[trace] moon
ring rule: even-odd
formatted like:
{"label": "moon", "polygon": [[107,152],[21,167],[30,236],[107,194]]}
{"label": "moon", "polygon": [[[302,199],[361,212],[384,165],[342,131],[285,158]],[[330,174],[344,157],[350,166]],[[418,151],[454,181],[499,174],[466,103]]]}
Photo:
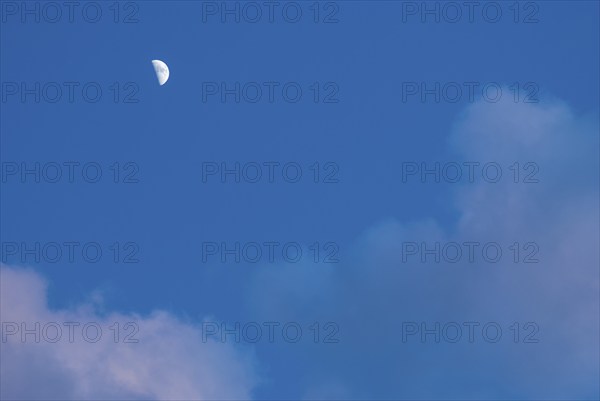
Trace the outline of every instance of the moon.
{"label": "moon", "polygon": [[152,64],[154,68],[158,81],[161,86],[165,84],[168,81],[170,73],[168,67],[163,61],[159,60],[152,60]]}

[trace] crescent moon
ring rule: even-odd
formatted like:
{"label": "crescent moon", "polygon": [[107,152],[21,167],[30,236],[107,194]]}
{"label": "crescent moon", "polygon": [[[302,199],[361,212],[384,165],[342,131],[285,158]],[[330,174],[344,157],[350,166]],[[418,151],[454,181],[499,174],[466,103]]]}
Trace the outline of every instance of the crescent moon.
{"label": "crescent moon", "polygon": [[161,86],[165,84],[168,81],[170,73],[168,67],[163,61],[159,60],[152,60],[152,64],[154,68],[158,81]]}

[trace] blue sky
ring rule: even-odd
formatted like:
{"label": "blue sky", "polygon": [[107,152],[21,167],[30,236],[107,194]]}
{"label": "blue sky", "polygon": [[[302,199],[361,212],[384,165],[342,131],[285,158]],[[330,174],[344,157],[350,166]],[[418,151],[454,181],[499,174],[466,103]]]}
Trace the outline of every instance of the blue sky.
{"label": "blue sky", "polygon": [[[11,398],[254,399],[595,399],[599,397],[598,209],[599,9],[596,1],[565,1],[480,3],[470,22],[465,7],[456,23],[445,21],[448,2],[428,2],[442,12],[440,23],[423,13],[421,2],[281,2],[269,23],[266,7],[257,23],[221,18],[223,3],[182,1],[98,2],[75,9],[72,23],[63,5],[61,19],[51,24],[55,12],[43,3],[26,3],[41,14],[21,14],[24,3],[2,1],[0,74],[2,83],[0,156],[2,160],[1,214],[3,323],[65,318],[109,322],[111,318],[140,321],[139,344],[104,344],[105,359],[98,363],[96,344],[45,344],[42,350],[18,343],[27,357],[2,362],[4,396]],[[218,334],[205,343],[199,339],[207,323],[298,322],[304,330],[302,341],[219,342]],[[472,322],[500,324],[505,335],[499,343],[484,341],[401,341],[407,323]],[[450,263],[404,255],[408,245],[475,242],[500,244],[504,257],[498,264],[485,261]],[[479,178],[452,183],[414,176],[402,182],[404,163],[438,163],[498,163],[503,178],[495,184]],[[278,250],[272,263],[264,255],[257,264],[206,253],[208,243],[234,248],[236,243],[290,243],[304,250],[298,263],[289,263]],[[64,253],[56,263],[22,256],[23,248],[79,242],[72,264]],[[232,175],[202,177],[207,165],[263,167],[258,183],[236,182]],[[412,82],[430,89],[476,86],[473,101],[464,92],[457,102],[404,92]],[[228,88],[264,88],[257,103],[206,93],[213,83]],[[337,343],[312,342],[311,324],[335,322]],[[537,343],[512,342],[512,323],[538,325]],[[170,81],[159,87],[150,60],[161,59],[170,66]],[[91,264],[77,251],[88,242],[102,250],[101,260]],[[102,175],[94,184],[81,177],[81,167],[91,163],[101,169]],[[300,166],[302,177],[293,184],[282,175],[282,165]],[[63,360],[63,374],[32,366],[43,355],[52,366]],[[481,95],[485,85],[503,89],[496,103]],[[60,164],[63,177],[51,184],[42,173]],[[285,99],[285,85],[303,90],[296,103]],[[41,183],[31,174],[21,177],[22,164],[31,169],[40,164]],[[302,10],[298,23],[290,23],[281,13],[287,11]],[[83,375],[71,369],[79,364],[100,367]],[[252,12],[247,2],[228,2],[226,6]],[[9,356],[19,355],[10,341],[1,344]],[[269,183],[266,163],[274,162],[275,176]],[[145,368],[172,380],[140,375]],[[96,103],[88,100],[98,86],[103,95]],[[68,181],[68,162],[75,162],[73,183]],[[111,359],[132,369],[112,371]],[[267,83],[274,83],[274,101],[268,101]],[[532,251],[540,262],[520,263]],[[497,5],[502,14],[496,23],[489,21]],[[22,89],[35,89],[38,82],[40,101]],[[97,8],[102,12],[97,23],[87,21]],[[59,101],[51,102],[57,86],[63,91]],[[323,263],[330,252],[339,263]],[[538,183],[522,182],[530,172]],[[513,264],[515,241],[520,252]],[[319,263],[313,263],[316,242]]]}

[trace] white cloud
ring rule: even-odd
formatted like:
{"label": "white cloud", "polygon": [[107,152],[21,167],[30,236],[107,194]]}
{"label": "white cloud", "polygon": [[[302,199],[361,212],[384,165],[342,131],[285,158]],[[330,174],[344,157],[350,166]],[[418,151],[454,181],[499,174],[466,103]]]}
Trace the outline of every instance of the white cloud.
{"label": "white cloud", "polygon": [[[306,305],[312,305],[314,316],[328,316],[340,324],[340,347],[351,353],[353,363],[340,363],[331,378],[334,382],[340,379],[349,392],[366,398],[389,397],[420,399],[496,399],[500,398],[579,399],[597,397],[599,370],[599,231],[598,125],[590,118],[577,115],[562,102],[551,100],[537,104],[514,103],[510,98],[497,103],[478,102],[468,107],[454,126],[448,141],[458,156],[457,161],[496,162],[502,166],[505,175],[499,183],[478,182],[457,184],[455,195],[447,200],[455,205],[458,219],[454,226],[443,226],[432,218],[406,224],[388,216],[366,231],[333,275],[306,270],[306,276],[287,280],[277,275],[278,295],[295,294],[285,299],[278,298],[278,306],[289,316],[310,316]],[[540,328],[538,344],[505,342],[500,344],[401,344],[400,339],[400,321],[501,321],[507,338],[511,335],[507,327],[514,322],[536,322]],[[502,244],[505,255],[500,263],[442,263],[402,263],[402,244],[406,242],[493,241]],[[539,245],[538,264],[513,263],[508,247],[515,242],[535,242]],[[508,167],[515,163],[534,162],[539,168],[538,183],[515,183]],[[261,298],[253,296],[263,288],[269,288],[271,278],[262,272],[257,275],[248,303],[261,303]],[[321,289],[321,297],[301,296],[295,284],[314,280],[312,287]],[[262,310],[266,306],[257,304],[254,310]]]}
{"label": "white cloud", "polygon": [[[1,343],[2,355],[0,363],[1,399],[159,399],[201,400],[206,399],[250,399],[252,390],[257,381],[253,373],[253,358],[226,344],[210,340],[203,342],[199,328],[180,321],[168,313],[158,311],[147,317],[114,313],[100,315],[94,311],[94,305],[83,305],[71,310],[50,310],[46,301],[46,284],[42,277],[31,270],[2,266],[0,271],[1,279],[1,315],[5,340]],[[10,322],[20,325],[24,321],[31,330],[36,322],[40,323],[40,342],[36,344],[34,334],[27,335],[23,343],[20,333],[9,335],[7,330],[14,329]],[[81,332],[84,324],[96,322],[102,330],[102,337],[95,343],[86,340]],[[126,335],[133,332],[133,326],[125,329],[126,322],[135,322],[140,330],[129,340],[138,339],[137,343],[124,343]],[[77,322],[81,325],[74,328],[73,342],[69,342],[69,330],[64,322]],[[55,343],[47,341],[57,337],[52,321],[62,327],[62,337]],[[119,340],[115,342],[114,331],[108,328],[119,321]],[[88,332],[89,340],[93,340],[97,333],[91,327]]]}

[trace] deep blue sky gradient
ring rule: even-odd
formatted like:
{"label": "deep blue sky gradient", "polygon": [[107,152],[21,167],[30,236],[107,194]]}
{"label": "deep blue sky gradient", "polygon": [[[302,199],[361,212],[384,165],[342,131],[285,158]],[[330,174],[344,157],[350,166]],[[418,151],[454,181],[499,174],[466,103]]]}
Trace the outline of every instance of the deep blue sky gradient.
{"label": "deep blue sky gradient", "polygon": [[[401,2],[341,1],[337,24],[314,24],[307,15],[300,23],[220,23],[216,16],[202,23],[202,3],[189,1],[144,1],[139,4],[138,23],[114,24],[108,14],[98,23],[22,23],[14,16],[1,24],[1,82],[99,82],[104,91],[102,100],[92,105],[77,96],[75,103],[20,102],[13,97],[1,103],[1,162],[100,162],[105,175],[99,183],[23,184],[14,179],[2,184],[0,233],[3,242],[95,241],[104,244],[133,241],[140,247],[138,264],[27,263],[50,280],[50,305],[60,309],[80,302],[97,289],[105,291],[105,309],[143,313],[162,308],[197,323],[206,315],[227,321],[261,319],[260,313],[245,305],[249,292],[273,290],[252,288],[257,265],[202,263],[202,241],[295,241],[307,244],[332,241],[339,244],[341,264],[318,264],[314,276],[332,274],[353,265],[357,242],[372,225],[390,218],[407,223],[432,218],[452,232],[459,216],[450,198],[457,187],[447,184],[401,183],[401,161],[455,161],[461,159],[447,141],[453,125],[469,103],[463,99],[457,103],[402,101],[402,82],[497,82],[504,85],[534,81],[540,88],[539,98],[559,97],[578,115],[591,115],[599,109],[598,2],[589,1],[539,1],[538,24],[513,23],[509,14],[495,25],[478,18],[474,23],[421,23],[415,17],[403,24]],[[392,384],[399,368],[393,353],[367,355],[356,348],[271,346],[262,344],[256,350],[261,372],[270,378],[257,389],[256,398],[302,397],[307,384],[325,368],[337,372],[340,382],[361,376],[351,397],[401,398],[406,396]],[[202,82],[299,81],[305,91],[312,82],[335,82],[339,87],[338,104],[313,103],[307,90],[300,102],[221,103],[215,99],[202,102]],[[306,175],[300,183],[222,184],[215,179],[202,183],[202,162],[300,162]],[[488,381],[483,371],[472,392],[450,371],[437,382],[451,394],[466,397],[481,393],[490,399],[519,399],[519,394]],[[138,184],[113,184],[108,166],[131,161],[139,165]],[[338,184],[312,183],[308,165],[333,162],[339,166]],[[133,82],[139,87],[136,104],[112,103],[109,84]],[[150,61],[158,58],[168,63],[172,75],[166,86],[158,86]],[[431,396],[411,386],[410,366],[403,366],[408,397]],[[322,318],[333,320],[350,312],[338,310]],[[383,319],[394,316],[394,307],[378,311]],[[321,319],[307,310],[305,321]],[[510,365],[496,374],[510,376]],[[580,397],[598,396],[587,389]],[[13,258],[3,262],[16,265],[23,264]],[[480,351],[465,348],[463,356]]]}

